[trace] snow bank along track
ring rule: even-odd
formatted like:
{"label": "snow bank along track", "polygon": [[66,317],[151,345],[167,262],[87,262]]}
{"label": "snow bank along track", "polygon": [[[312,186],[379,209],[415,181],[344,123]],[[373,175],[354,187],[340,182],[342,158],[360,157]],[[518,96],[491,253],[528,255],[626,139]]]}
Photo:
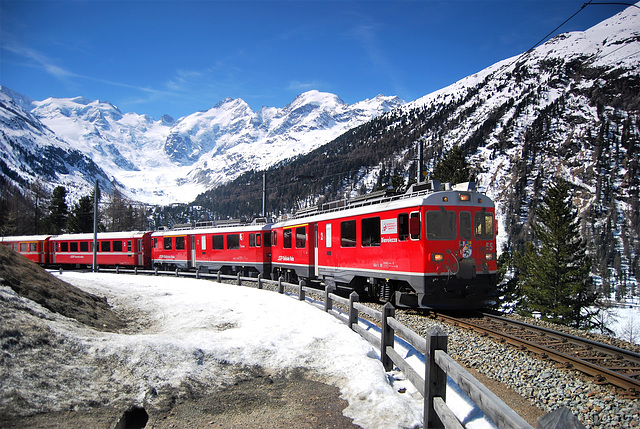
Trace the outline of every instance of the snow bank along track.
{"label": "snow bank along track", "polygon": [[437,312],[434,317],[441,321],[485,335],[491,336],[501,342],[505,342],[523,350],[528,350],[536,354],[541,358],[555,360],[561,367],[577,370],[594,377],[594,381],[598,384],[609,383],[625,390],[625,394],[632,397],[640,397],[640,354],[602,343],[518,321],[484,313],[472,318],[455,317]]}

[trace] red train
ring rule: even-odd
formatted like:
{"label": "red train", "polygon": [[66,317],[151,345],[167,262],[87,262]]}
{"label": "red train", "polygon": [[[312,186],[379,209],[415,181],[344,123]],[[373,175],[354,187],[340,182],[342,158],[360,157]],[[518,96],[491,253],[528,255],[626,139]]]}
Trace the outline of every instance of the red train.
{"label": "red train", "polygon": [[[98,233],[98,265],[119,266],[138,266],[142,268],[195,269],[228,274],[241,273],[247,276],[282,277],[291,282],[303,279],[355,290],[372,298],[384,301],[393,300],[399,306],[434,308],[482,308],[494,303],[496,291],[496,227],[494,203],[485,195],[477,192],[473,183],[458,184],[452,187],[430,182],[415,185],[404,195],[370,195],[349,201],[339,201],[301,212],[289,219],[270,224],[264,219],[248,224],[231,224],[196,228],[167,230],[151,232]],[[38,263],[62,265],[91,265],[93,234],[68,234],[57,236],[4,237],[3,242]]]}

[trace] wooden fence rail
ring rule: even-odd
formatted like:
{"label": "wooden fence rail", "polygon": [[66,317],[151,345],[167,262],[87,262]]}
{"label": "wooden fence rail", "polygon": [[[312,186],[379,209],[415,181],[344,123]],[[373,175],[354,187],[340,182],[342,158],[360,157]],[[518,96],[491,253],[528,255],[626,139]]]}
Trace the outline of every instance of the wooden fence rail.
{"label": "wooden fence rail", "polygon": [[[334,287],[327,285],[324,291],[304,286],[303,280],[299,284],[285,283],[282,277],[277,280],[268,280],[261,277],[243,277],[239,275],[226,275],[219,273],[202,273],[198,271],[182,271],[134,270],[117,268],[100,270],[135,274],[170,275],[212,279],[220,282],[224,279],[233,280],[240,286],[245,282],[257,283],[257,287],[261,289],[267,284],[276,286],[278,293],[284,294],[288,290],[294,291],[298,300],[306,301],[306,292],[324,296],[323,308],[347,325],[379,350],[382,363],[386,371],[390,371],[394,365],[398,367],[424,398],[424,428],[465,428],[446,404],[447,375],[451,378],[458,386],[500,429],[513,428],[534,428],[447,354],[447,335],[438,327],[433,327],[425,338],[404,325],[395,318],[395,308],[388,302],[381,312],[360,303],[357,293],[352,292],[348,299],[334,294]],[[537,429],[585,428],[565,406],[541,417],[537,420]],[[413,348],[424,356],[424,375],[420,373],[395,350],[395,337],[396,333],[407,341]],[[373,324],[366,327],[367,320],[358,317],[362,313],[366,314],[374,323],[378,322],[381,335],[377,335],[370,329]],[[348,309],[343,311],[334,307],[334,301]]]}

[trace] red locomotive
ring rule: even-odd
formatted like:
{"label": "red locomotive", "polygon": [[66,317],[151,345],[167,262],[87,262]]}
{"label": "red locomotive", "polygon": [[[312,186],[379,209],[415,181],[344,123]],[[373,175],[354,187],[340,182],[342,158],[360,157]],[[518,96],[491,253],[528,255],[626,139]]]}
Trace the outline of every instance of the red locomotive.
{"label": "red locomotive", "polygon": [[[389,196],[377,194],[327,204],[300,212],[293,218],[270,224],[264,218],[249,224],[212,225],[207,227],[146,232],[98,233],[97,264],[101,266],[134,266],[144,268],[192,269],[277,278],[281,276],[292,282],[302,279],[355,290],[371,298],[384,301],[393,300],[399,306],[446,309],[486,307],[494,302],[496,291],[496,227],[494,202],[485,195],[476,191],[475,184],[467,183],[450,186],[434,182],[415,184],[406,194]],[[58,236],[4,237],[1,242],[40,264],[71,265],[91,265],[93,256],[93,234],[67,234]]]}
{"label": "red locomotive", "polygon": [[495,210],[494,203],[486,196],[477,192],[473,183],[461,184],[446,189],[436,182],[416,185],[404,195],[371,197],[329,204],[295,218],[273,225],[272,267],[275,275],[282,275],[291,280],[298,278],[323,280],[326,284],[341,285],[386,302],[395,296],[395,304],[399,306],[434,308],[482,308],[494,302],[496,289]]}

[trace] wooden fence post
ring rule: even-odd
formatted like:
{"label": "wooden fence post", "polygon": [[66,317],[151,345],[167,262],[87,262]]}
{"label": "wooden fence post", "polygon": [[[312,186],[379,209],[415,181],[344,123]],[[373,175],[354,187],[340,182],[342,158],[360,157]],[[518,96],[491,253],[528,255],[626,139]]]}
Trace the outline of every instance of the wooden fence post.
{"label": "wooden fence post", "polygon": [[434,406],[434,397],[441,397],[443,401],[446,401],[446,373],[439,367],[435,361],[435,350],[441,350],[447,353],[447,345],[448,337],[439,326],[432,328],[426,338],[425,373],[424,412],[424,420],[423,424],[425,428],[444,428],[443,424],[436,412]]}
{"label": "wooden fence post", "polygon": [[388,355],[386,351],[387,346],[394,348],[394,339],[395,333],[392,327],[387,323],[387,318],[395,316],[395,309],[391,303],[387,302],[383,307],[382,316],[381,346],[381,359],[385,371],[389,371],[393,369],[393,361]]}
{"label": "wooden fence post", "polygon": [[120,266],[118,265],[116,265],[116,274],[120,274],[119,273]]}
{"label": "wooden fence post", "polygon": [[283,294],[284,292],[283,278],[281,275],[278,279],[278,293]]}
{"label": "wooden fence post", "polygon": [[353,326],[358,324],[358,310],[354,307],[354,303],[359,301],[359,295],[354,291],[350,294],[349,299],[350,304],[349,307],[349,328],[353,330],[354,330]]}
{"label": "wooden fence post", "polygon": [[262,278],[262,274],[260,274],[258,275],[257,288],[259,289],[263,289]]}
{"label": "wooden fence post", "polygon": [[303,280],[299,280],[299,293],[298,300],[303,301],[305,300],[305,292],[303,288],[304,284],[304,282]]}
{"label": "wooden fence post", "polygon": [[325,284],[325,302],[324,311],[327,312],[331,310],[332,308],[332,300],[329,295],[334,292],[335,288],[336,287],[330,284]]}
{"label": "wooden fence post", "polygon": [[154,275],[157,276],[159,275],[159,269],[157,265],[154,269]]}
{"label": "wooden fence post", "polygon": [[196,279],[200,279],[201,266],[198,266],[196,269]]}
{"label": "wooden fence post", "polygon": [[239,271],[237,274],[237,285],[240,286],[242,285],[241,277],[241,273]]}
{"label": "wooden fence post", "polygon": [[138,267],[136,267],[138,266],[134,267],[134,274],[137,275],[138,275]]}
{"label": "wooden fence post", "polygon": [[220,283],[221,283],[221,271],[220,269],[217,273],[217,282]]}
{"label": "wooden fence post", "polygon": [[175,272],[176,277],[179,277],[179,268],[177,268],[176,267]]}

